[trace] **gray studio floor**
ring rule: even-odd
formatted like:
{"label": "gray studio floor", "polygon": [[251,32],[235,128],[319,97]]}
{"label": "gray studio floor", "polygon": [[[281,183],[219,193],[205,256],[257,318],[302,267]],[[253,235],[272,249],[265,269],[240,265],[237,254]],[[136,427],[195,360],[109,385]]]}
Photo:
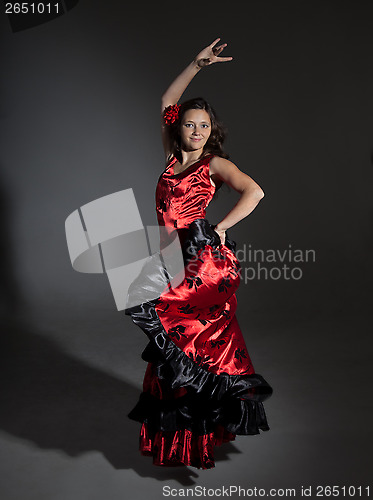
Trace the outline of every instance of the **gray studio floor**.
{"label": "gray studio floor", "polygon": [[305,314],[275,314],[263,316],[239,308],[237,315],[256,369],[273,385],[274,395],[265,405],[271,431],[255,436],[238,436],[236,441],[216,449],[216,468],[204,471],[190,468],[162,468],[153,466],[150,457],[141,457],[137,449],[139,424],[125,417],[139,396],[145,364],[139,356],[146,343],[145,335],[122,313],[115,311],[109,301],[106,306],[86,306],[76,309],[69,303],[30,312],[7,326],[3,348],[2,378],[1,447],[1,500],[121,500],[125,498],[164,498],[162,487],[182,488],[235,486],[245,488],[295,488],[299,499],[301,487],[312,485],[367,486],[371,440],[368,369],[370,355],[367,322],[364,316]]}

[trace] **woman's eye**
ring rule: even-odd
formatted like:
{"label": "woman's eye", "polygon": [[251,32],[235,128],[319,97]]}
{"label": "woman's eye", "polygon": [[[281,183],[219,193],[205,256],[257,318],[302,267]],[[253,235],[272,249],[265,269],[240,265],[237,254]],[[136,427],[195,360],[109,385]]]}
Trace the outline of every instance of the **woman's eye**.
{"label": "woman's eye", "polygon": [[[187,123],[186,122],[185,127],[191,128],[189,127],[193,127],[195,126],[191,123]],[[207,128],[210,126],[207,124],[201,124],[201,127],[203,128]]]}

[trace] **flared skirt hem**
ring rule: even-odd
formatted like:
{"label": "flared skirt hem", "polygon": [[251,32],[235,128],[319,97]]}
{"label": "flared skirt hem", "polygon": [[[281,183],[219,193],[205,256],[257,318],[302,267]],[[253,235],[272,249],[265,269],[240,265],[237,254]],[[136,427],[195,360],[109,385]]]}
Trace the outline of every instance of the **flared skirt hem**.
{"label": "flared skirt hem", "polygon": [[214,432],[203,435],[197,435],[187,429],[183,429],[175,431],[161,431],[151,432],[147,423],[143,423],[140,432],[140,439],[139,450],[142,456],[151,456],[153,460],[153,465],[168,467],[189,466],[200,469],[210,469],[215,467],[214,452],[214,447],[235,440],[236,435],[228,431],[222,425],[217,425]]}

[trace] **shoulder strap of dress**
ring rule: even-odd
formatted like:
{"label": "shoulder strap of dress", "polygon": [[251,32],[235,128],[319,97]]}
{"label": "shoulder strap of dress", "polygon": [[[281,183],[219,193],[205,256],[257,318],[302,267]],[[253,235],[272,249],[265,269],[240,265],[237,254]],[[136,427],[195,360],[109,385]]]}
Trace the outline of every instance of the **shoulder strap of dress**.
{"label": "shoulder strap of dress", "polygon": [[204,157],[203,159],[206,160],[204,159],[209,159],[214,156],[215,156],[214,153],[207,153]]}
{"label": "shoulder strap of dress", "polygon": [[211,159],[216,155],[212,153],[207,154],[203,159],[203,163],[205,164],[208,164]]}

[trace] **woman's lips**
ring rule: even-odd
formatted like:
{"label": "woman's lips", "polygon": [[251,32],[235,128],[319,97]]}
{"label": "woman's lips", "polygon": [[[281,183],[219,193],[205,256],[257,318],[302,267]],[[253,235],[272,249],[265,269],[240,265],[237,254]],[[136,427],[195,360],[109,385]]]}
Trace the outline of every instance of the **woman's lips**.
{"label": "woman's lips", "polygon": [[190,138],[194,141],[199,141],[202,139],[200,138]]}

